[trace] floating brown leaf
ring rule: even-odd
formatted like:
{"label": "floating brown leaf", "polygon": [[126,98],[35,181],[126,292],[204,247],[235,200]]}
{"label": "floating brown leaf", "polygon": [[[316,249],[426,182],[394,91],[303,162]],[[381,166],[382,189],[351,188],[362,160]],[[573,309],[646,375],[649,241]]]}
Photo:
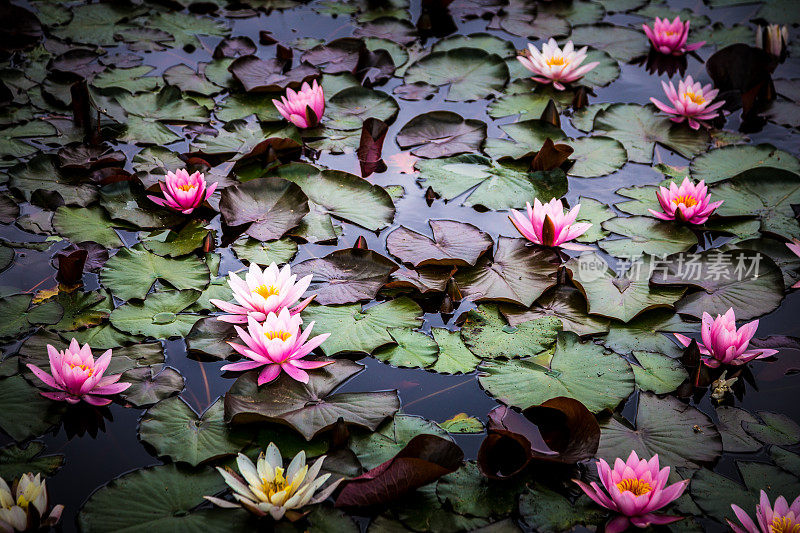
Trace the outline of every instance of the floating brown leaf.
{"label": "floating brown leaf", "polygon": [[387,248],[391,254],[416,267],[427,265],[441,265],[474,266],[479,257],[492,246],[493,242],[490,236],[471,224],[448,220],[430,220],[429,224],[433,233],[433,239],[402,226],[395,230],[387,236]]}

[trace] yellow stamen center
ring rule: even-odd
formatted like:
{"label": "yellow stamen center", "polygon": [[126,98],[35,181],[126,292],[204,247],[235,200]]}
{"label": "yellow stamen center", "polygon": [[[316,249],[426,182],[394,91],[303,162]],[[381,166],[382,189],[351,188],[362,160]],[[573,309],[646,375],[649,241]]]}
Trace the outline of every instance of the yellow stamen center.
{"label": "yellow stamen center", "polygon": [[568,64],[568,62],[564,57],[560,56],[556,57],[547,58],[546,63],[549,66],[563,66],[567,64]]}
{"label": "yellow stamen center", "polygon": [[687,92],[683,95],[697,105],[701,105],[705,103],[706,101],[702,95],[703,94],[696,94],[692,92]]}
{"label": "yellow stamen center", "polygon": [[668,30],[663,32],[663,34],[666,36],[671,36],[676,35],[679,33],[671,30]]}
{"label": "yellow stamen center", "polygon": [[266,299],[270,296],[279,294],[280,291],[279,288],[274,285],[262,285],[252,290],[252,293],[258,294]]}
{"label": "yellow stamen center", "polygon": [[178,189],[186,192],[191,191],[191,190],[196,188],[196,184],[185,184],[177,187]]}
{"label": "yellow stamen center", "polygon": [[682,204],[687,207],[691,207],[698,204],[697,200],[693,197],[688,195],[683,195],[677,197],[673,199],[673,203],[676,205]]}
{"label": "yellow stamen center", "polygon": [[89,367],[89,366],[84,364],[80,364],[80,365],[72,363],[68,363],[71,369],[78,368],[89,373],[89,376],[92,376],[94,372],[94,368]]}
{"label": "yellow stamen center", "polygon": [[20,507],[24,510],[28,510],[27,509],[29,503],[25,498],[23,495],[19,495],[17,499],[16,505]]}
{"label": "yellow stamen center", "polygon": [[291,337],[291,333],[283,331],[271,331],[267,332],[264,332],[264,334],[268,339],[273,340],[277,338],[284,341]]}
{"label": "yellow stamen center", "polygon": [[624,479],[617,484],[618,489],[622,492],[629,491],[635,496],[640,496],[649,493],[652,489],[648,483],[637,479],[627,478],[629,479]]}
{"label": "yellow stamen center", "polygon": [[[295,492],[305,476],[301,473],[294,478],[298,481],[298,486],[295,486],[294,483],[288,483],[284,476],[284,469],[281,467],[275,467],[275,475],[272,482],[264,482],[261,488],[263,492],[267,495],[270,500],[279,492],[286,491],[287,498]],[[308,468],[307,464],[304,469],[305,470],[309,469]]]}
{"label": "yellow stamen center", "polygon": [[794,522],[791,518],[787,517],[775,517],[772,522],[770,526],[771,533],[800,533],[800,523]]}

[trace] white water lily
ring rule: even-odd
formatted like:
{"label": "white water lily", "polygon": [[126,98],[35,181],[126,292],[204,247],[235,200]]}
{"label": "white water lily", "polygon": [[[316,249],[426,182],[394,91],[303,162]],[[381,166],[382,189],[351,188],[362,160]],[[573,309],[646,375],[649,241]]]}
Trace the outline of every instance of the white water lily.
{"label": "white water lily", "polygon": [[[233,497],[246,509],[259,516],[271,515],[273,519],[280,520],[288,511],[324,501],[333,491],[342,479],[333,482],[323,491],[316,493],[329,478],[330,474],[319,475],[325,455],[321,457],[311,466],[306,465],[305,451],[300,451],[291,462],[288,468],[284,469],[282,457],[275,443],[270,443],[265,452],[261,452],[255,464],[245,455],[240,453],[237,459],[240,476],[228,468],[217,468],[227,484],[233,491]],[[221,507],[231,508],[240,506],[229,501],[206,495],[206,499]]]}
{"label": "white water lily", "polygon": [[[37,530],[41,527],[49,527],[55,525],[60,518],[63,508],[62,504],[54,507],[50,514],[46,514],[48,502],[46,483],[39,474],[25,473],[11,488],[1,476],[0,479],[0,531],[7,532]],[[31,513],[31,509],[35,509],[36,513]]]}

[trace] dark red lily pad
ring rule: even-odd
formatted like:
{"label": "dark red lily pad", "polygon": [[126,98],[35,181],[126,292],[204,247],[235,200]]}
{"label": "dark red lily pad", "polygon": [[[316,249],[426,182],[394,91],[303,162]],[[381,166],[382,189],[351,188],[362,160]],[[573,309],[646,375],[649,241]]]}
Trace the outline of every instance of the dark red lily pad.
{"label": "dark red lily pad", "polygon": [[493,242],[490,236],[471,224],[448,220],[430,220],[429,224],[433,232],[433,239],[402,226],[390,233],[387,237],[387,248],[391,254],[416,267],[427,265],[440,265],[473,266],[481,255],[492,246]]}
{"label": "dark red lily pad", "polygon": [[280,178],[260,178],[226,188],[222,191],[219,208],[225,222],[229,226],[249,225],[244,232],[259,240],[271,240],[280,238],[289,230],[298,225],[309,210],[307,197],[296,184]]}
{"label": "dark red lily pad", "polygon": [[319,75],[318,71],[312,67],[304,64],[284,73],[285,62],[277,59],[263,60],[254,55],[248,55],[237,58],[228,68],[235,79],[241,83],[247,92],[272,92],[281,91],[288,87],[297,88],[304,82],[309,82],[315,77]]}
{"label": "dark red lily pad", "polygon": [[418,157],[435,158],[445,157],[468,152],[478,152],[486,137],[486,124],[481,121],[470,119],[465,119],[459,114],[448,111],[433,111],[415,117],[405,124],[397,134],[396,141],[401,148],[417,147],[410,152]]}

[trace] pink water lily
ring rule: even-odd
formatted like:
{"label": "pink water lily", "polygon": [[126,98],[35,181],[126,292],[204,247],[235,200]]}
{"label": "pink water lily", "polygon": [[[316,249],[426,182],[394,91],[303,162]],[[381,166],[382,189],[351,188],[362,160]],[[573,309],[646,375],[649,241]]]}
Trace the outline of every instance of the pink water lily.
{"label": "pink water lily", "polygon": [[206,187],[205,175],[197,171],[190,175],[186,169],[181,169],[174,172],[168,171],[165,182],[158,182],[165,198],[148,195],[148,198],[159,205],[168,207],[180,211],[184,214],[189,214],[209,197],[217,187],[217,182]]}
{"label": "pink water lily", "polygon": [[58,351],[51,345],[46,345],[50,363],[51,375],[32,364],[27,365],[34,375],[47,385],[60,392],[42,392],[41,394],[49,399],[76,404],[82,400],[92,405],[101,406],[110,404],[112,399],[103,397],[117,394],[129,388],[132,383],[118,382],[122,374],[103,376],[112,358],[112,350],[107,350],[95,362],[90,346],[86,343],[82,348],[76,339],[72,339],[68,348],[62,351]]}
{"label": "pink water lily", "polygon": [[[232,314],[219,316],[218,320],[233,323],[246,323],[249,316],[262,323],[270,312],[278,313],[284,308],[289,308],[295,304],[306,291],[312,279],[311,274],[296,281],[296,275],[291,274],[291,270],[288,264],[279,270],[274,262],[262,271],[255,263],[251,263],[243,281],[236,273],[229,273],[228,283],[233,292],[233,297],[239,305],[212,298],[210,302],[225,312]],[[313,295],[289,310],[291,314],[297,314],[313,300]]]}
{"label": "pink water lily", "polygon": [[[703,360],[707,366],[715,368],[722,364],[741,365],[753,360],[768,357],[779,352],[773,349],[758,349],[748,350],[750,341],[757,331],[759,321],[755,320],[742,326],[737,331],[735,314],[732,307],[723,315],[719,315],[714,319],[707,313],[703,313],[701,325],[701,331],[702,343],[697,343]],[[675,332],[676,339],[684,346],[689,346],[692,340],[688,337]]]}
{"label": "pink water lily", "polygon": [[[787,243],[787,247],[796,255],[800,258],[800,240],[793,238],[791,243]],[[800,281],[796,282],[791,288],[800,288]]]}
{"label": "pink water lily", "polygon": [[764,50],[768,53],[776,58],[781,59],[785,54],[789,40],[789,35],[787,25],[770,24],[765,27],[757,26],[755,43],[756,47]]}
{"label": "pink water lily", "polygon": [[690,75],[684,80],[680,80],[677,91],[672,82],[668,84],[662,80],[662,86],[672,107],[652,97],[649,100],[662,111],[671,115],[670,120],[680,123],[686,120],[691,128],[697,130],[701,125],[708,127],[703,121],[715,118],[718,114],[717,110],[725,103],[724,101],[712,102],[720,91],[711,88],[710,84],[703,86],[699,82],[695,82]]}
{"label": "pink water lily", "polygon": [[646,24],[642,25],[643,30],[649,39],[654,49],[663,54],[678,56],[697,49],[704,45],[705,41],[700,42],[687,45],[690,21],[682,21],[677,15],[671,23],[667,18],[662,19],[656,17],[652,29]]}
{"label": "pink water lily", "polygon": [[640,459],[633,450],[626,462],[617,457],[613,470],[605,460],[601,459],[596,463],[600,480],[605,490],[601,489],[595,481],[587,484],[579,480],[574,480],[587,495],[598,504],[620,514],[606,525],[605,533],[618,533],[625,530],[631,525],[642,528],[652,525],[668,524],[683,519],[679,516],[661,515],[653,513],[680,497],[690,480],[685,480],[666,486],[671,468],[667,467],[660,469],[658,455],[653,456],[650,460]]}
{"label": "pink water lily", "polygon": [[757,525],[744,510],[735,504],[730,505],[743,528],[736,525],[728,519],[728,523],[735,533],[797,533],[800,529],[800,496],[794,499],[790,506],[783,496],[777,497],[774,507],[770,505],[769,499],[765,491],[761,489],[760,496],[760,502],[756,507],[756,516],[758,523]]}
{"label": "pink water lily", "polygon": [[565,214],[561,200],[553,198],[545,205],[535,198],[533,208],[530,203],[526,201],[527,216],[512,208],[509,218],[519,232],[527,239],[533,243],[538,245],[576,250],[585,250],[586,246],[568,242],[578,237],[587,231],[593,225],[589,223],[574,223],[580,211],[580,204],[578,204]]}
{"label": "pink water lily", "polygon": [[702,180],[696,184],[686,177],[679,187],[674,181],[670,183],[669,189],[662,186],[656,194],[663,212],[658,212],[649,208],[650,213],[661,220],[678,220],[692,224],[704,224],[712,214],[724,201],[711,202],[707,187]]}
{"label": "pink water lily", "polygon": [[528,43],[528,54],[516,56],[523,66],[535,74],[531,79],[544,84],[552,83],[553,87],[558,90],[565,90],[564,84],[576,81],[597,66],[600,62],[591,62],[581,66],[585,59],[588,46],[576,51],[571,40],[564,45],[563,51],[555,41],[552,37],[547,43],[543,43],[541,52],[532,44]]}
{"label": "pink water lily", "polygon": [[303,321],[299,315],[291,315],[288,309],[283,308],[279,314],[269,313],[263,324],[255,320],[252,316],[248,317],[248,330],[235,326],[236,331],[246,347],[236,343],[228,342],[234,349],[249,360],[222,366],[223,371],[245,371],[265,366],[258,378],[258,386],[275,380],[282,371],[299,382],[308,383],[309,377],[305,370],[320,368],[334,361],[311,361],[303,359],[329,337],[329,333],[318,335],[310,340],[308,338],[314,326],[314,321],[303,331],[299,328]]}
{"label": "pink water lily", "polygon": [[318,85],[317,81],[313,79],[313,83],[310,87],[307,82],[304,82],[299,93],[290,88],[287,89],[286,95],[281,97],[281,101],[272,99],[273,103],[283,117],[299,128],[307,128],[317,126],[324,113],[325,107],[325,97],[322,87]]}

